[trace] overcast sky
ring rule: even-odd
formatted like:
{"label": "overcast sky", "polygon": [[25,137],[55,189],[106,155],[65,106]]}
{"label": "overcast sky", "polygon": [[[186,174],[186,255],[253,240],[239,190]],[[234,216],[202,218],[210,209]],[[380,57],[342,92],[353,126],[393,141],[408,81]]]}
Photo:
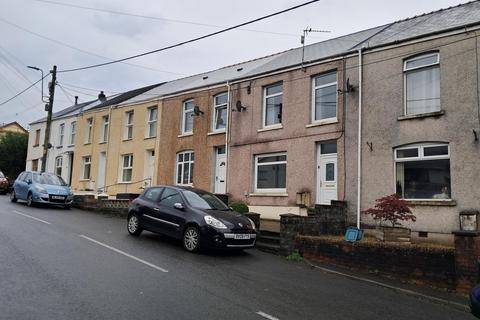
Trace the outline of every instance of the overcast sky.
{"label": "overcast sky", "polygon": [[[159,48],[215,31],[302,3],[307,0],[202,0],[134,0],[0,0],[0,103],[15,95],[40,78],[40,72],[28,69],[27,65],[37,66],[47,73],[55,63],[60,70],[100,63]],[[323,0],[308,6],[220,35],[166,51],[119,64],[77,72],[59,74],[57,80],[63,88],[56,87],[54,111],[60,110],[73,104],[73,95],[78,95],[80,102],[94,99],[100,90],[104,90],[107,95],[207,71],[300,46],[300,35],[307,26],[321,30],[329,30],[331,33],[312,33],[307,38],[307,44],[320,41],[466,2],[459,0],[405,0],[401,1],[373,0]],[[45,115],[44,105],[41,101],[40,84],[10,102],[0,106],[0,123],[15,121],[25,125]],[[63,4],[93,8],[149,17],[137,17],[62,5]],[[43,88],[47,95],[47,80]]]}

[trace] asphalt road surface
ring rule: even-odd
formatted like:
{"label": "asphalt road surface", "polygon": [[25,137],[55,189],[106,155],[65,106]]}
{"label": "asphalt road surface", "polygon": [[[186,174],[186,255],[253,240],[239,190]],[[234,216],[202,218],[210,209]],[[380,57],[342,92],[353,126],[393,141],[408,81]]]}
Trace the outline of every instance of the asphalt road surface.
{"label": "asphalt road surface", "polygon": [[456,308],[416,297],[400,292],[313,269],[304,263],[286,261],[284,258],[254,250],[237,253],[208,252],[193,254],[184,251],[179,242],[146,232],[138,238],[127,235],[126,220],[74,209],[66,210],[59,208],[29,208],[23,203],[10,203],[7,196],[0,196],[0,319],[176,319],[257,319],[357,319],[436,319],[475,319],[471,315]]}

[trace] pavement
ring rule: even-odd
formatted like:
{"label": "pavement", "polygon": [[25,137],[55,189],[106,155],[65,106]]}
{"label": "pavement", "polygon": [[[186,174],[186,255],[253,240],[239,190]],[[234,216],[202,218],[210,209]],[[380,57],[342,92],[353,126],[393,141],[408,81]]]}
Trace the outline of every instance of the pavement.
{"label": "pavement", "polygon": [[423,292],[427,298],[392,288],[319,269],[304,262],[289,262],[285,258],[254,250],[234,253],[210,251],[194,254],[186,252],[178,241],[146,232],[136,239],[126,232],[126,221],[117,217],[74,209],[70,210],[43,207],[30,209],[23,203],[10,203],[7,196],[0,196],[0,319],[258,319],[410,319],[476,319],[463,309],[451,304],[450,300],[464,305],[468,302],[463,298],[445,295],[441,300],[428,299],[429,293]]}

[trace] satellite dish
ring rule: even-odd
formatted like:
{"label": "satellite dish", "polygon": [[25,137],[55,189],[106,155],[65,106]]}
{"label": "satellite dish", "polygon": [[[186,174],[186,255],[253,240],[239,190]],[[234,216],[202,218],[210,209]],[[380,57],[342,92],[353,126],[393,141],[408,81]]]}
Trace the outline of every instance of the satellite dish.
{"label": "satellite dish", "polygon": [[194,106],[194,110],[193,111],[195,116],[203,115],[204,113],[205,112],[201,111],[199,106]]}
{"label": "satellite dish", "polygon": [[242,106],[242,104],[240,100],[237,100],[236,105],[236,111],[239,112],[243,112],[241,111],[246,110],[246,107]]}

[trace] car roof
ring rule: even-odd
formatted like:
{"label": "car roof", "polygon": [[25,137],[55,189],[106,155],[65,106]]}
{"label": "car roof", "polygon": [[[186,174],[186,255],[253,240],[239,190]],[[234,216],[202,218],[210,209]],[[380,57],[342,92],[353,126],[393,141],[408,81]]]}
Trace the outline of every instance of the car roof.
{"label": "car roof", "polygon": [[188,186],[169,185],[168,185],[155,185],[148,188],[153,188],[166,187],[181,191],[187,190],[190,191],[199,192],[203,193],[208,192],[208,191]]}

